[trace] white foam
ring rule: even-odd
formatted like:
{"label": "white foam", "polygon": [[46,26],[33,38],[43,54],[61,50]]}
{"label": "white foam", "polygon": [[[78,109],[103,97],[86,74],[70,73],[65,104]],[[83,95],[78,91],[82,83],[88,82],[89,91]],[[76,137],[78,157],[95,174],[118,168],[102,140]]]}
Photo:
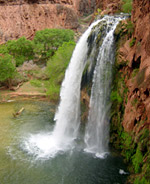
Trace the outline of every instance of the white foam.
{"label": "white foam", "polygon": [[88,51],[88,44],[87,40],[93,26],[94,26],[99,23],[99,20],[92,24],[82,36],[77,44],[72,56],[68,69],[67,69],[65,74],[65,78],[62,84],[60,95],[61,98],[59,106],[54,119],[56,122],[53,132],[49,134],[41,133],[33,135],[30,135],[25,141],[23,145],[24,149],[31,154],[35,155],[38,158],[46,158],[53,157],[58,153],[65,151],[74,147],[74,141],[77,137],[80,123],[80,93],[82,74],[86,64],[87,55]]}
{"label": "white foam", "polygon": [[126,175],[129,174],[122,169],[120,169],[119,172],[119,174],[124,175]]}
{"label": "white foam", "polygon": [[34,155],[37,159],[47,159],[51,157],[55,157],[57,153],[63,152],[74,147],[70,142],[67,142],[67,138],[65,143],[65,140],[61,140],[51,134],[39,133],[40,134],[31,135],[27,138],[25,140],[22,147],[23,147],[24,150],[28,152],[28,154]]}

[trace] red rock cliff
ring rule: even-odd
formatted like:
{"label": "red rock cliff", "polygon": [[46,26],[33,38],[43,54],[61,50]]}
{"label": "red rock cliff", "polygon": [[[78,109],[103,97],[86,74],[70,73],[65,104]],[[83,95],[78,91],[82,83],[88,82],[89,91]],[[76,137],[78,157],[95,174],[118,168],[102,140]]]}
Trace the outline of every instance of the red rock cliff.
{"label": "red rock cliff", "polygon": [[[120,49],[121,55],[122,57],[123,55],[124,60],[128,61],[128,73],[130,73],[129,78],[126,82],[127,86],[129,90],[128,99],[128,101],[125,107],[125,112],[124,116],[123,125],[126,131],[130,132],[131,131],[136,131],[137,127],[137,122],[141,121],[145,122],[145,125],[141,125],[142,127],[146,126],[150,127],[150,96],[149,98],[150,90],[150,13],[149,15],[150,9],[150,1],[144,0],[134,0],[133,3],[133,8],[132,17],[131,19],[134,24],[135,29],[131,39],[125,43],[125,45]],[[133,42],[133,46],[132,46],[128,44],[132,42]],[[135,73],[135,76],[133,76],[133,73]]]}
{"label": "red rock cliff", "polygon": [[35,33],[35,31],[47,28],[67,28],[76,30],[79,26],[78,21],[78,16],[85,15],[92,13],[96,8],[100,7],[101,9],[105,9],[109,7],[111,9],[115,9],[117,5],[118,0],[62,0],[0,0],[0,43],[5,42],[10,39],[15,39],[22,36],[26,36],[27,38],[32,39]]}
{"label": "red rock cliff", "polygon": [[24,0],[20,1],[16,0],[10,1],[5,1],[1,0],[0,3],[0,42],[4,42],[10,39],[17,38],[24,35],[28,38],[32,38],[35,32],[35,31],[40,30],[46,28],[64,28],[77,29],[78,25],[77,12],[78,11],[74,10],[75,5],[74,5],[72,0],[51,0],[47,1],[37,0]]}

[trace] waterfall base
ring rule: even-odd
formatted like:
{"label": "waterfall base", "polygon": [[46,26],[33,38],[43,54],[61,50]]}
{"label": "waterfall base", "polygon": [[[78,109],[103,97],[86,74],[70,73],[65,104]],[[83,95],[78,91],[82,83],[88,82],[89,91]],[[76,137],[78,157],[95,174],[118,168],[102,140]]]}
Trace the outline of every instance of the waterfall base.
{"label": "waterfall base", "polygon": [[38,159],[46,159],[53,158],[58,154],[63,153],[74,148],[74,144],[72,139],[72,142],[71,140],[66,138],[64,141],[64,139],[62,140],[56,137],[49,133],[38,133],[40,134],[31,135],[24,140],[23,139],[22,149],[29,153],[27,154],[33,155]]}

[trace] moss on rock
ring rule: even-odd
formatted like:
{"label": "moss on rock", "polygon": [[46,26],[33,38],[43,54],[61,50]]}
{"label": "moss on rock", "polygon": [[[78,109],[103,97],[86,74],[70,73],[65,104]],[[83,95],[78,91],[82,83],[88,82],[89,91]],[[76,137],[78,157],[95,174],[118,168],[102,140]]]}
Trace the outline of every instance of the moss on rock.
{"label": "moss on rock", "polygon": [[[110,144],[117,149],[119,149],[124,158],[125,162],[128,164],[128,168],[131,174],[128,179],[128,183],[141,184],[149,184],[150,182],[150,140],[149,123],[145,120],[142,119],[136,122],[133,132],[126,132],[123,127],[122,122],[123,122],[124,112],[128,98],[129,94],[129,90],[126,84],[129,79],[134,80],[138,87],[142,87],[145,83],[144,84],[145,69],[138,71],[134,77],[132,75],[133,69],[128,66],[128,61],[124,61],[120,62],[118,58],[119,58],[119,48],[124,44],[127,39],[131,38],[131,34],[134,26],[129,22],[126,26],[125,23],[120,23],[117,27],[115,32],[116,48],[116,57],[114,69],[114,76],[112,89],[111,96],[112,104],[111,111],[110,134]],[[142,102],[135,96],[132,101],[132,106],[136,109],[140,106]]]}

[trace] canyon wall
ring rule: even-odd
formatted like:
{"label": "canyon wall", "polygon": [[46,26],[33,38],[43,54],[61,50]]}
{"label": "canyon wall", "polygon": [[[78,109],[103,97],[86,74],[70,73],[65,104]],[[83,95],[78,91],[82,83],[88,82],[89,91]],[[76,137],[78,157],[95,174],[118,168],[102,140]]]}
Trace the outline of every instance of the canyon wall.
{"label": "canyon wall", "polygon": [[[134,26],[134,31],[131,38],[128,40],[120,50],[124,60],[128,61],[128,66],[130,70],[131,76],[127,82],[127,86],[129,90],[128,101],[126,105],[123,123],[123,125],[126,131],[133,131],[136,127],[137,122],[142,120],[145,121],[145,126],[150,126],[150,99],[149,95],[150,89],[150,80],[149,82],[150,76],[150,23],[149,25],[150,19],[150,1],[144,0],[134,0],[133,3],[132,21]],[[136,108],[132,106],[133,101],[138,101]],[[133,72],[135,73],[133,76]],[[145,118],[147,118],[146,122]]]}
{"label": "canyon wall", "polygon": [[122,154],[127,162],[129,166],[129,170],[131,175],[128,183],[149,183],[150,179],[149,175],[150,171],[149,164],[150,166],[150,23],[149,25],[150,19],[150,1],[144,0],[133,0],[133,8],[132,12],[131,19],[125,20],[120,23],[117,28],[115,32],[115,36],[117,48],[116,53],[116,59],[114,71],[114,76],[113,87],[111,97],[112,101],[111,120],[111,135],[110,142],[115,147],[122,151]]}
{"label": "canyon wall", "polygon": [[6,2],[0,1],[0,43],[8,41],[10,39],[15,39],[20,37],[21,36],[25,36],[30,39],[32,39],[35,33],[35,31],[40,30],[47,28],[62,28],[77,29],[78,25],[78,20],[77,11],[74,11],[73,7],[74,7],[73,3],[71,0],[61,1],[29,1],[19,1],[15,0],[17,1],[10,1]]}
{"label": "canyon wall", "polygon": [[97,8],[99,8],[104,11],[104,14],[110,14],[115,13],[118,9],[119,11],[121,6],[122,0],[97,0],[97,4],[96,2],[97,6]]}
{"label": "canyon wall", "polygon": [[0,43],[4,43],[11,39],[16,39],[22,36],[26,36],[28,39],[32,39],[34,35],[37,30],[41,30],[47,28],[66,28],[76,30],[79,26],[78,20],[80,16],[87,15],[93,13],[95,9],[99,8],[104,9],[108,9],[112,12],[115,11],[118,5],[117,0],[103,0],[105,1],[99,0],[0,0]]}
{"label": "canyon wall", "polygon": [[34,35],[37,30],[41,30],[47,28],[66,28],[70,29],[77,30],[77,29],[79,25],[78,20],[79,16],[86,15],[91,13],[94,12],[97,2],[96,0],[40,0],[0,0],[0,43],[3,43],[11,39],[16,39],[22,36],[26,36],[28,39],[32,39]]}

